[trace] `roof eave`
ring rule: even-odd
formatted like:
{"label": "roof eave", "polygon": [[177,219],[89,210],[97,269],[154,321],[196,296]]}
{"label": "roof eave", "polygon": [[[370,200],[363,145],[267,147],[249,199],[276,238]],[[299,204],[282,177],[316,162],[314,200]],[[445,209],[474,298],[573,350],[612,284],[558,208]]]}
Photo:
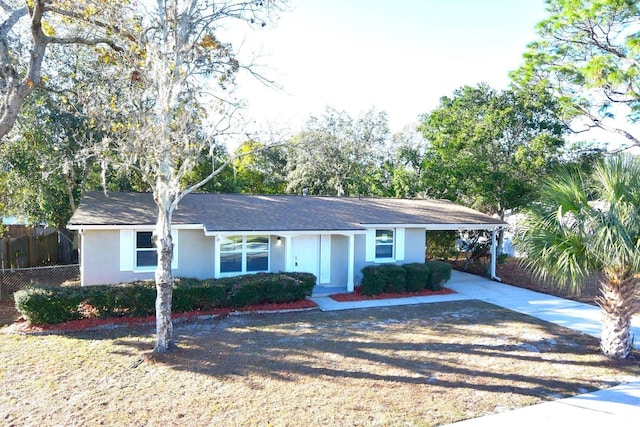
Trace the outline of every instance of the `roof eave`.
{"label": "roof eave", "polygon": [[494,230],[507,227],[508,223],[463,223],[441,224],[388,224],[369,223],[361,225],[366,228],[393,228],[397,227],[412,228],[424,228],[428,230],[438,231],[459,230]]}

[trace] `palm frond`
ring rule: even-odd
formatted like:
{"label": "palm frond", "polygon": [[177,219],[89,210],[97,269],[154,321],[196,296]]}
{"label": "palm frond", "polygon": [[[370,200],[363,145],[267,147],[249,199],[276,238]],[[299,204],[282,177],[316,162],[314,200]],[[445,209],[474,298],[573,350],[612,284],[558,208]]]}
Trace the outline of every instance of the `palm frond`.
{"label": "palm frond", "polygon": [[640,163],[637,158],[629,156],[614,156],[596,166],[591,176],[586,177],[576,170],[563,170],[552,180],[545,183],[541,190],[541,201],[526,211],[517,242],[527,257],[526,262],[535,274],[546,280],[551,280],[562,286],[578,290],[589,275],[599,272],[627,270],[640,272]]}

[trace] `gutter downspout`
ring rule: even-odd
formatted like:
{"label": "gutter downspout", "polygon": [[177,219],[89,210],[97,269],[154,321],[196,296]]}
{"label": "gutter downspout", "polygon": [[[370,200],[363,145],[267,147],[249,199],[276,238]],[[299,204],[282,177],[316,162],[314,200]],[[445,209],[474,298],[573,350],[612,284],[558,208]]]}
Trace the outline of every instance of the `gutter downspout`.
{"label": "gutter downspout", "polygon": [[490,274],[490,278],[495,281],[502,282],[500,278],[496,276],[496,266],[497,252],[497,248],[496,231],[499,229],[492,229],[491,247],[491,251]]}

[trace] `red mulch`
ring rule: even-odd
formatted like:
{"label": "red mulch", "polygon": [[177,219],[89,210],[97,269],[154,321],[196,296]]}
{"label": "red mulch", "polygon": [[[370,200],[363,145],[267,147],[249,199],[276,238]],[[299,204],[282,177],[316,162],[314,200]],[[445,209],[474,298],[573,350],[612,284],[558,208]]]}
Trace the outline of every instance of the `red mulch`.
{"label": "red mulch", "polygon": [[395,298],[401,298],[419,296],[443,295],[457,293],[449,288],[444,288],[438,291],[425,290],[417,292],[389,293],[384,293],[368,296],[362,294],[361,287],[356,286],[353,293],[341,293],[330,295],[331,298],[339,302],[346,302],[368,300],[390,299]]}
{"label": "red mulch", "polygon": [[276,304],[270,303],[251,305],[239,308],[237,311],[248,312],[272,311],[295,310],[300,310],[305,309],[316,308],[317,304],[310,300],[300,300],[292,302],[284,303],[278,303]]}
{"label": "red mulch", "polygon": [[[30,325],[27,321],[23,320],[14,323],[8,328],[11,332],[30,333],[59,332],[66,332],[95,329],[102,329],[113,328],[119,326],[129,326],[149,324],[153,324],[156,320],[155,316],[141,317],[103,318],[94,318],[75,320],[58,324],[36,325]],[[227,316],[232,312],[252,312],[281,311],[302,310],[316,308],[317,306],[313,301],[307,300],[302,300],[293,302],[274,304],[269,303],[252,305],[240,308],[236,310],[227,308],[202,311],[201,310],[183,313],[172,313],[172,320],[187,321],[200,318],[211,317],[223,317]]]}
{"label": "red mulch", "polygon": [[15,303],[12,296],[2,295],[2,298],[0,300],[0,327],[6,325],[11,324],[21,319],[21,314],[15,309]]}

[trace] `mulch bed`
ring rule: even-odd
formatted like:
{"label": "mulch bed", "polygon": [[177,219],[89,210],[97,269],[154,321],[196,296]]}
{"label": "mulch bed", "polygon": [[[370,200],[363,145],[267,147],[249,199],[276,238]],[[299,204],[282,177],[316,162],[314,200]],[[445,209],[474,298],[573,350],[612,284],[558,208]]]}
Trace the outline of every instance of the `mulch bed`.
{"label": "mulch bed", "polygon": [[[54,325],[30,325],[25,321],[20,319],[20,314],[15,310],[15,306],[12,298],[4,296],[0,302],[0,326],[9,325],[4,331],[22,333],[49,333],[87,330],[108,329],[123,326],[129,326],[151,324],[155,323],[155,316],[141,317],[134,318],[130,317],[101,319],[95,318],[77,320]],[[599,293],[599,287],[596,280],[589,280],[583,288],[581,293],[577,294],[537,280],[523,268],[517,259],[508,259],[506,263],[497,265],[497,274],[504,283],[589,304],[596,305],[594,300]],[[309,300],[280,304],[265,304],[249,306],[234,310],[226,309],[221,309],[172,314],[172,319],[179,322],[211,317],[225,317],[235,312],[270,312],[312,309],[317,308],[316,304]],[[390,293],[385,293],[373,296],[366,296],[362,294],[360,287],[356,287],[353,293],[334,294],[329,297],[339,302],[345,302],[436,295],[444,295],[456,292],[447,288],[440,291],[428,291],[396,294]],[[471,264],[466,272],[487,277],[486,271],[487,266],[480,262]],[[464,271],[464,260],[450,261],[454,269]]]}
{"label": "mulch bed", "polygon": [[15,303],[13,297],[10,295],[3,294],[0,300],[0,327],[6,325],[13,323],[20,320],[21,316],[19,312],[15,309]]}
{"label": "mulch bed", "polygon": [[[31,325],[25,320],[16,321],[3,331],[7,332],[31,334],[65,332],[88,330],[110,329],[118,327],[154,324],[156,320],[155,316],[141,317],[99,318],[79,319],[58,324],[36,325]],[[172,321],[178,322],[217,317],[225,317],[235,313],[251,312],[251,313],[297,311],[314,309],[318,306],[311,300],[302,300],[293,302],[275,304],[271,303],[246,306],[238,309],[223,308],[204,311],[200,310],[183,313],[172,313]]]}
{"label": "mulch bed", "polygon": [[369,300],[391,299],[396,298],[401,298],[421,296],[443,295],[457,293],[449,288],[444,288],[438,291],[425,290],[417,292],[389,293],[383,293],[369,296],[363,295],[360,285],[354,288],[354,293],[341,293],[330,295],[333,300],[340,302],[347,302]]}

